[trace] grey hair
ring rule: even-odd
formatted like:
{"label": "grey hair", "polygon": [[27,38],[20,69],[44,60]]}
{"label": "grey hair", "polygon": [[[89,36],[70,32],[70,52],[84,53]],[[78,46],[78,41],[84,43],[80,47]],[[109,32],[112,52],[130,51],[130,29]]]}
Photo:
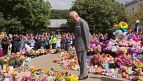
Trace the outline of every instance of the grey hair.
{"label": "grey hair", "polygon": [[75,11],[71,11],[69,14],[69,16],[79,16],[77,12]]}

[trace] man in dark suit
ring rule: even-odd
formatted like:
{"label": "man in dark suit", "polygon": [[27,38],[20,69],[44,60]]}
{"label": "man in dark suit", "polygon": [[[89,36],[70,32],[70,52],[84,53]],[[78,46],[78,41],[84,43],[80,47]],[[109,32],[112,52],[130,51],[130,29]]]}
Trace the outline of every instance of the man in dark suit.
{"label": "man in dark suit", "polygon": [[76,13],[78,12],[72,11],[69,13],[69,15],[74,23],[75,23],[75,29],[74,31],[75,39],[74,43],[78,59],[78,61],[80,68],[79,80],[87,79],[88,77],[87,65],[86,60],[87,51],[89,51],[90,44],[89,40],[90,42],[90,36],[89,27],[87,23],[84,19],[80,18],[78,14]]}

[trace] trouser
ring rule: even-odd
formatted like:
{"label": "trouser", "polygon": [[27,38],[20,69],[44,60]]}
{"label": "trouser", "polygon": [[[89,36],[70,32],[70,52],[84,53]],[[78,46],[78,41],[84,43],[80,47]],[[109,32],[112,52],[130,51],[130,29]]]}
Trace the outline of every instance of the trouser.
{"label": "trouser", "polygon": [[20,47],[17,46],[13,46],[12,49],[12,53],[15,53],[20,51]]}
{"label": "trouser", "polygon": [[6,55],[7,55],[8,51],[8,45],[2,45],[3,50],[3,54]]}
{"label": "trouser", "polygon": [[56,47],[56,43],[53,43],[52,45],[52,49],[55,49]]}
{"label": "trouser", "polygon": [[86,60],[87,52],[88,51],[80,51],[78,52],[77,53],[78,61],[80,69],[80,76],[87,76],[88,75],[87,66]]}

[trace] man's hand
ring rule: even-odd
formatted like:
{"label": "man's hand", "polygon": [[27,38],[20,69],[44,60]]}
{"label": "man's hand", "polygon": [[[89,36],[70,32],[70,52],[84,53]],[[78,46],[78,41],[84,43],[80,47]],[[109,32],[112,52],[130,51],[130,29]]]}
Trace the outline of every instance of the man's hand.
{"label": "man's hand", "polygon": [[86,47],[86,51],[88,51],[89,53],[90,49],[89,47],[88,47]]}

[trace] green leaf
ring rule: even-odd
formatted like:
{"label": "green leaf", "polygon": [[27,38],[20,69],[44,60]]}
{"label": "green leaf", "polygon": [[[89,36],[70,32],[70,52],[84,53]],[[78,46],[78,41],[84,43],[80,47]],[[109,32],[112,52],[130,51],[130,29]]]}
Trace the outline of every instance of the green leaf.
{"label": "green leaf", "polygon": [[104,33],[104,32],[108,31],[109,28],[112,28],[114,23],[117,22],[118,22],[124,19],[127,19],[127,13],[125,9],[125,6],[124,6],[116,1],[117,0],[77,0],[74,5],[70,10],[73,10],[78,12],[79,16],[87,21],[89,25],[91,32],[100,32]]}

